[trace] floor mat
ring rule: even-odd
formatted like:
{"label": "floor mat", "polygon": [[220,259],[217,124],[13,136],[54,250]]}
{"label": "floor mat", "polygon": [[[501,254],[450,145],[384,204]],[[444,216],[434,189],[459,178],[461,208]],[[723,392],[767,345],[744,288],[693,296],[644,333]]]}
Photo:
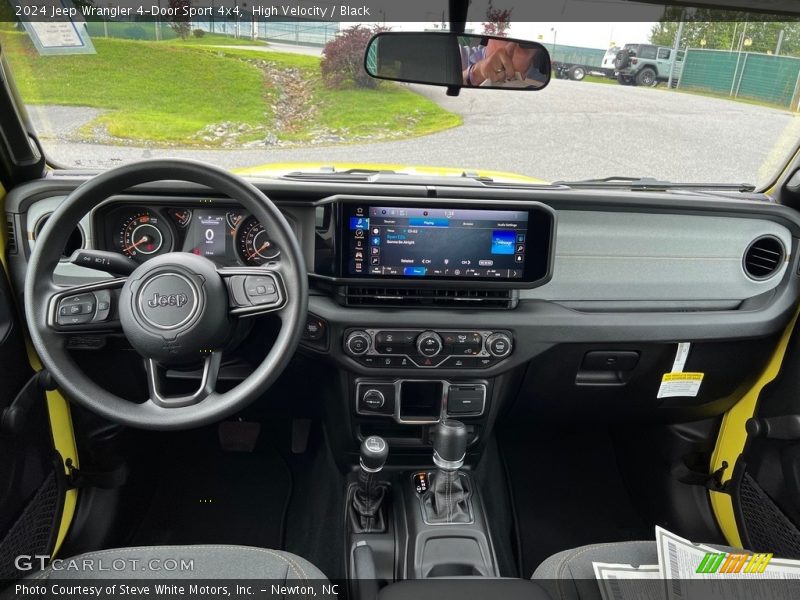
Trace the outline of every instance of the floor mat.
{"label": "floor mat", "polygon": [[206,442],[193,447],[197,452],[182,452],[178,455],[163,457],[161,471],[151,503],[132,541],[132,545],[179,544],[235,544],[280,549],[283,545],[283,532],[287,506],[291,493],[292,481],[289,469],[278,452],[269,448],[258,448],[253,452],[223,452],[216,444]]}
{"label": "floor mat", "polygon": [[654,538],[653,526],[643,520],[634,508],[619,469],[610,436],[603,427],[534,429],[514,427],[500,432],[498,438],[511,481],[512,492],[518,523],[522,560],[522,577],[530,577],[537,566],[546,558],[559,551],[591,543]]}

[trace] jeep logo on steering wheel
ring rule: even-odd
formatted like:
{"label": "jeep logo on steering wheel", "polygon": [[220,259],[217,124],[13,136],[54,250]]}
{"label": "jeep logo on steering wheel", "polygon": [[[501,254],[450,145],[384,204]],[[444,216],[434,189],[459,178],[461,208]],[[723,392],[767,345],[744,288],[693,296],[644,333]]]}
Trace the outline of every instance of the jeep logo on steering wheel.
{"label": "jeep logo on steering wheel", "polygon": [[183,293],[169,294],[165,294],[163,295],[156,292],[153,296],[147,303],[151,308],[164,307],[170,306],[179,308],[187,304],[188,300],[187,295]]}

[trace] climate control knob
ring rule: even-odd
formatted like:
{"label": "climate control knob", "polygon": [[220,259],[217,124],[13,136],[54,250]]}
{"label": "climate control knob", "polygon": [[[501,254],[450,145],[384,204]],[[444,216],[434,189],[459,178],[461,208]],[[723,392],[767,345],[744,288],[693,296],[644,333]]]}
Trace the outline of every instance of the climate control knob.
{"label": "climate control knob", "polygon": [[418,336],[416,342],[416,347],[419,354],[426,357],[432,357],[437,355],[442,351],[443,345],[442,338],[435,331],[425,331]]}
{"label": "climate control knob", "polygon": [[369,349],[371,345],[371,337],[364,331],[353,331],[346,337],[345,344],[345,349],[350,355],[357,356],[365,354]]}
{"label": "climate control knob", "polygon": [[504,333],[493,333],[486,338],[485,345],[487,351],[493,356],[497,358],[504,358],[509,355],[512,349],[513,342],[510,336]]}

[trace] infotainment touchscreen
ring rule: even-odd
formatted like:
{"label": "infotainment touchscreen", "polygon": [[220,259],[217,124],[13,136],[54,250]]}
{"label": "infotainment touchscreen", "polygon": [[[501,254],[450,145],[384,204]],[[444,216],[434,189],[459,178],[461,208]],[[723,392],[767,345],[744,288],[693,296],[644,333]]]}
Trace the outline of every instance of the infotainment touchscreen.
{"label": "infotainment touchscreen", "polygon": [[540,265],[545,256],[530,257],[532,252],[542,254],[542,240],[530,236],[542,236],[542,226],[532,227],[529,221],[534,212],[527,210],[501,210],[460,207],[377,206],[346,205],[343,216],[348,256],[346,267],[347,275],[356,277],[429,278],[503,280],[530,280],[530,262]]}

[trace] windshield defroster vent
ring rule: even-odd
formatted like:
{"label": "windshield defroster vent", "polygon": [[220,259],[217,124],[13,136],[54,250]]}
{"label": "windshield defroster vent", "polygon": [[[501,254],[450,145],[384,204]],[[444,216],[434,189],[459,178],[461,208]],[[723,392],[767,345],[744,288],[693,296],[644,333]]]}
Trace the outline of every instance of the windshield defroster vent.
{"label": "windshield defroster vent", "polygon": [[383,307],[458,308],[469,309],[473,308],[488,309],[511,309],[517,305],[517,295],[511,290],[488,290],[457,288],[396,288],[377,286],[348,286],[339,290],[345,306]]}
{"label": "windshield defroster vent", "polygon": [[778,239],[772,236],[764,236],[753,241],[745,252],[743,260],[743,266],[746,273],[750,278],[759,281],[768,279],[777,273],[780,269],[786,257],[783,243]]}

